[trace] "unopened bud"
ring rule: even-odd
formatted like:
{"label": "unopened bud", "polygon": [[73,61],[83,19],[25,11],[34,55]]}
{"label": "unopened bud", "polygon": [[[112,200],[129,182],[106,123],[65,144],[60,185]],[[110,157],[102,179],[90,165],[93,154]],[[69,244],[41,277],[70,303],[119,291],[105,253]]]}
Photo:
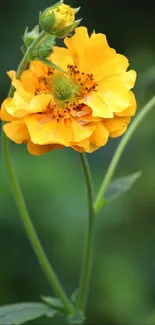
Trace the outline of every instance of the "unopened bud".
{"label": "unopened bud", "polygon": [[[77,25],[77,21],[74,21],[76,12],[78,12],[80,8],[74,9],[70,7],[71,6],[65,4],[60,1],[55,5],[47,9],[42,13],[40,15],[40,25],[44,31],[50,34],[53,34],[59,37],[64,37],[68,35]],[[76,25],[74,28],[74,24]]]}

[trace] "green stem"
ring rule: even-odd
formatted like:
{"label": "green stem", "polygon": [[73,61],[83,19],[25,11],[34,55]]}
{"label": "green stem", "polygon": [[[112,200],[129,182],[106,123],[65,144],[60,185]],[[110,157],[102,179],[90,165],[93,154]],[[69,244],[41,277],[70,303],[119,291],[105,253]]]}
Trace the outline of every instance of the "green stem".
{"label": "green stem", "polygon": [[[25,227],[26,232],[36,255],[49,282],[55,293],[59,298],[64,306],[67,314],[74,314],[74,307],[70,302],[63,289],[52,267],[49,262],[32,223],[21,191],[17,179],[11,160],[8,144],[8,140],[6,136],[3,131],[2,137],[4,157],[7,169],[12,190],[20,215],[22,221]],[[26,67],[28,62],[28,55],[31,50],[45,37],[46,33],[42,32],[36,40],[32,44],[28,49],[23,58],[18,68],[16,76],[19,79],[22,73]],[[8,96],[12,97],[14,93],[14,89],[11,85]]]}
{"label": "green stem", "polygon": [[144,107],[137,115],[130,126],[128,130],[120,142],[111,161],[111,162],[107,171],[104,179],[101,185],[97,195],[96,198],[94,205],[95,214],[97,214],[100,208],[103,197],[108,185],[111,180],[119,161],[126,146],[133,134],[136,130],[139,125],[152,108],[155,106],[155,95]]}
{"label": "green stem", "polygon": [[56,295],[58,296],[65,307],[67,313],[71,314],[73,313],[73,309],[65,293],[62,288],[56,275],[49,262],[43,249],[39,239],[32,223],[27,209],[18,183],[17,180],[15,172],[12,166],[12,163],[10,157],[7,138],[3,132],[3,149],[5,160],[6,165],[10,181],[12,188],[12,190],[17,206],[26,231],[33,248],[36,255],[49,282],[54,290]]}
{"label": "green stem", "polygon": [[[46,32],[42,31],[36,39],[30,46],[27,50],[25,54],[18,67],[16,74],[16,78],[19,79],[20,79],[22,73],[25,69],[28,63],[28,57],[30,52],[35,48],[37,44],[41,41],[47,36]],[[14,88],[11,84],[11,86],[9,90],[8,97],[12,97],[14,93]]]}
{"label": "green stem", "polygon": [[93,184],[90,170],[87,159],[85,154],[81,153],[83,154],[80,154],[80,158],[84,173],[85,177],[86,187],[87,185],[88,203],[89,215],[87,231],[86,240],[86,245],[84,255],[83,266],[81,276],[80,284],[80,288],[78,302],[78,308],[80,309],[84,309],[88,292],[88,289],[91,272],[92,261],[93,245],[94,229],[95,221],[94,217],[95,217],[93,205]]}

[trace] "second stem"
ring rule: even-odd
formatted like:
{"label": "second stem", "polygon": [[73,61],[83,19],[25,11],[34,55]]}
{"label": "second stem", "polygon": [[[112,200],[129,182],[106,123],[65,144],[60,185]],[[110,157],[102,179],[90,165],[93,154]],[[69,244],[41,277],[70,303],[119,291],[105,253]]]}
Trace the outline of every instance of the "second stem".
{"label": "second stem", "polygon": [[88,289],[91,272],[92,261],[93,245],[94,229],[95,219],[95,215],[93,205],[93,184],[90,170],[88,162],[85,154],[81,153],[83,154],[80,154],[80,158],[84,173],[85,177],[88,199],[88,209],[89,214],[87,231],[86,238],[86,245],[84,255],[83,265],[80,284],[80,288],[78,302],[78,308],[80,309],[84,309],[88,292]]}

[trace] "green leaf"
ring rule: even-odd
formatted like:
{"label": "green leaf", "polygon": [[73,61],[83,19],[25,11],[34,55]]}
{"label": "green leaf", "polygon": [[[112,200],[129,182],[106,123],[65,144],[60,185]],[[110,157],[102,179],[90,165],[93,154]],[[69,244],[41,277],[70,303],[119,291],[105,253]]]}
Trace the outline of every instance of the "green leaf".
{"label": "green leaf", "polygon": [[31,30],[30,32],[28,27],[26,27],[23,38],[24,43],[27,49],[38,37],[39,35],[39,25],[37,25],[33,28],[32,32]]}
{"label": "green leaf", "polygon": [[36,57],[36,59],[40,61],[50,67],[56,69],[61,72],[64,72],[61,68],[48,60],[44,58]]}
{"label": "green leaf", "polygon": [[141,175],[141,172],[139,171],[137,172],[132,174],[124,177],[119,178],[111,182],[107,188],[106,192],[105,193],[105,198],[107,201],[107,202],[117,198],[123,194],[124,193],[130,190],[133,185]]}
{"label": "green leaf", "polygon": [[71,299],[71,300],[76,307],[77,301],[78,303],[79,292],[79,288],[77,288],[72,292]]}
{"label": "green leaf", "polygon": [[48,35],[47,37],[40,42],[39,43],[31,53],[32,56],[34,57],[45,58],[49,57],[53,51],[53,47],[55,44],[55,36],[51,35]]}
{"label": "green leaf", "polygon": [[56,310],[43,303],[31,302],[30,303],[26,303],[14,304],[0,307],[0,325],[19,325],[31,320],[44,316],[46,316],[52,318],[59,312]]}
{"label": "green leaf", "polygon": [[85,317],[83,311],[82,311],[78,309],[76,309],[76,311],[75,315],[68,315],[67,318],[67,322],[71,325],[80,325],[84,323],[85,319]]}
{"label": "green leaf", "polygon": [[49,305],[54,308],[54,309],[59,311],[60,312],[66,313],[65,312],[64,307],[60,300],[57,298],[49,297],[41,296],[41,299],[48,305]]}

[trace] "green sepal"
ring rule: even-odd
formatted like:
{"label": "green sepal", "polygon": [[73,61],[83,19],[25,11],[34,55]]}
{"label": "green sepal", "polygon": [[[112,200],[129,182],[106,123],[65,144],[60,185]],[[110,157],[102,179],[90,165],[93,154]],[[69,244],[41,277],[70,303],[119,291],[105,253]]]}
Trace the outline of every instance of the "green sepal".
{"label": "green sepal", "polygon": [[55,36],[51,35],[48,35],[45,40],[42,41],[44,42],[39,43],[36,47],[31,54],[34,57],[46,58],[50,56],[50,55],[53,51],[53,47],[55,43]]}
{"label": "green sepal", "polygon": [[25,54],[27,49],[24,43],[20,48],[23,54],[24,56]]}
{"label": "green sepal", "polygon": [[78,8],[73,8],[75,14],[76,14],[80,11],[81,7],[76,7]]}
{"label": "green sepal", "polygon": [[81,23],[82,19],[82,18],[78,20],[75,20],[73,24],[70,25],[59,31],[56,31],[55,33],[56,37],[61,38],[65,38],[63,37],[69,36],[69,34],[73,32],[76,27]]}
{"label": "green sepal", "polygon": [[40,13],[39,18],[39,23],[42,29],[49,34],[53,34],[53,29],[56,23],[56,17],[54,12],[53,12],[49,15],[45,15],[45,13]]}
{"label": "green sepal", "polygon": [[45,39],[36,46],[34,50],[29,53],[28,60],[31,61],[35,59],[37,57],[41,59],[49,57],[50,55],[53,51],[53,47],[55,43],[55,36],[53,35],[47,35]]}
{"label": "green sepal", "polygon": [[37,37],[38,39],[39,33],[39,25],[36,25],[33,30],[29,32],[28,30],[29,28],[27,27],[24,33],[23,40],[26,47],[27,48],[34,42]]}

